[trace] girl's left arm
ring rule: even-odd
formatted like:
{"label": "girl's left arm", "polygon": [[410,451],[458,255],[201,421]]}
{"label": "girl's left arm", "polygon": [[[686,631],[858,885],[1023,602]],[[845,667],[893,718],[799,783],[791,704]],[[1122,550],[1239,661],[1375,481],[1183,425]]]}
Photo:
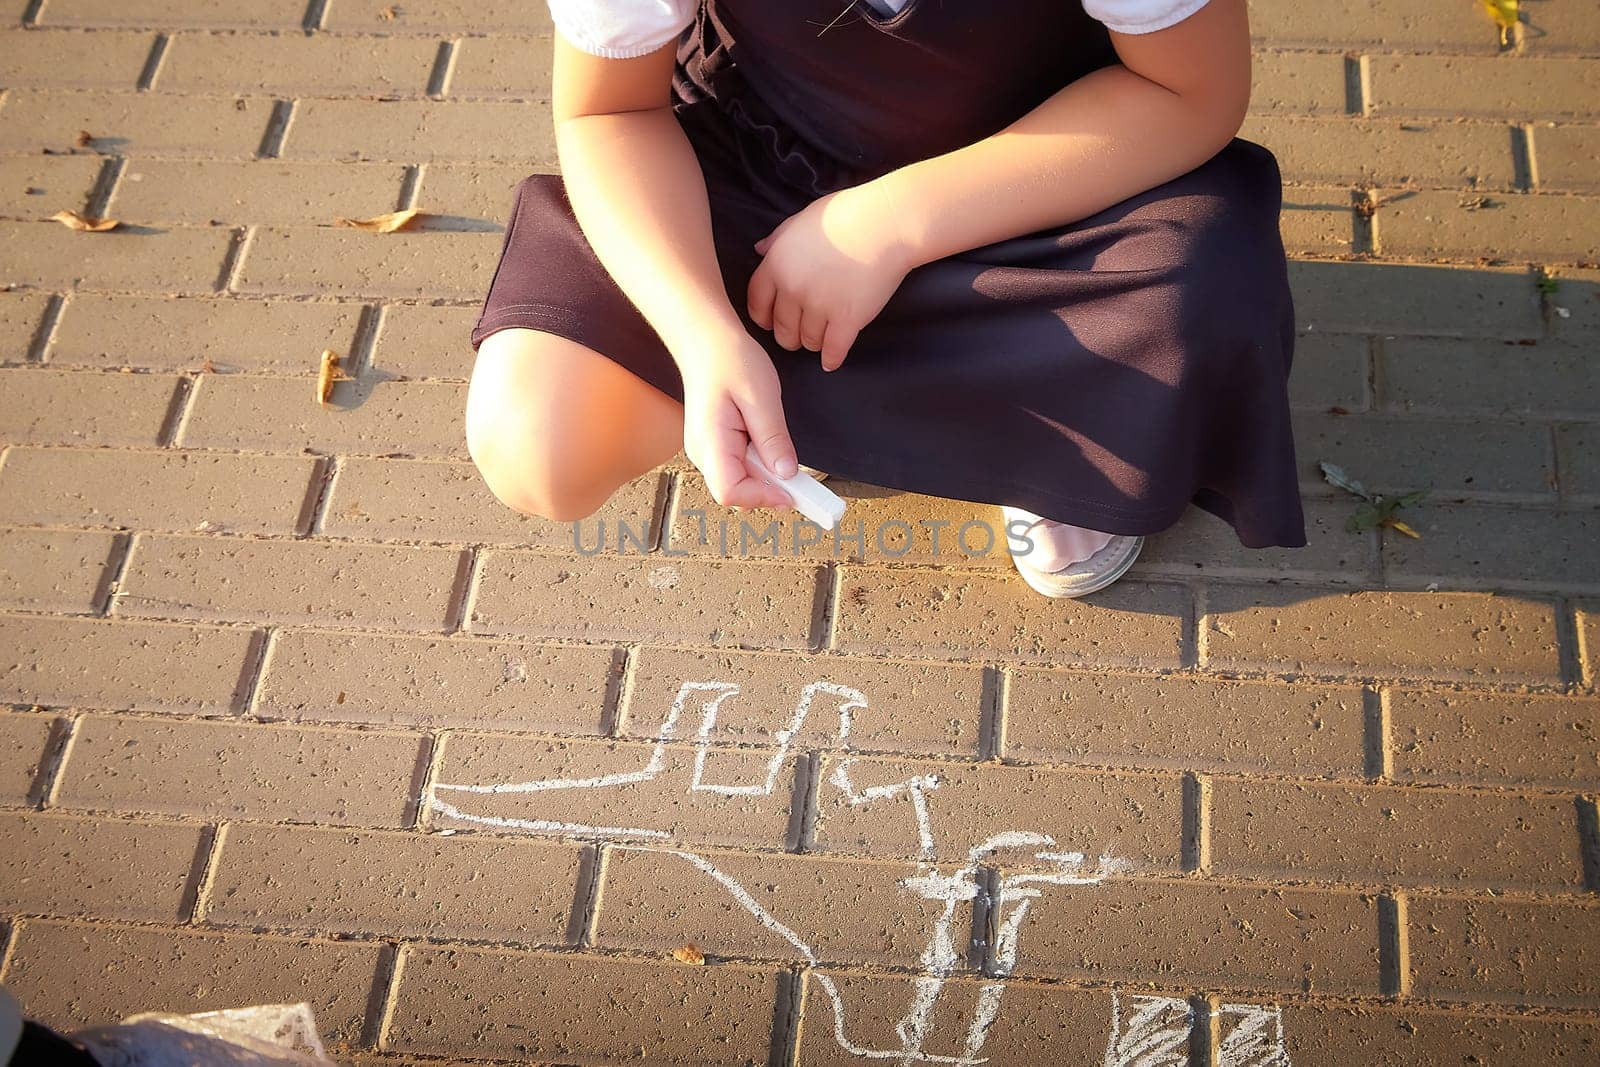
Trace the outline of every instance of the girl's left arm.
{"label": "girl's left arm", "polygon": [[1193,15],[1168,29],[1140,35],[1110,33],[1121,62],[1078,79],[996,134],[954,151],[909,165],[879,178],[884,196],[900,210],[903,239],[916,264],[1019,235],[1079,220],[1190,171],[1217,153],[1235,136],[1243,123],[1251,93],[1251,62],[1246,0],[1212,0]]}
{"label": "girl's left arm", "polygon": [[1251,93],[1251,62],[1246,0],[1212,0],[1182,22],[1151,34],[1110,34],[1121,62],[1079,78],[1003,129],[973,144],[914,163],[820,199],[779,226],[756,247],[766,257],[750,283],[751,316],[790,350],[803,347],[822,352],[822,366],[832,370],[842,363],[859,329],[877,315],[909,269],[993,242],[1076,221],[1192,170],[1222,149],[1241,128]]}

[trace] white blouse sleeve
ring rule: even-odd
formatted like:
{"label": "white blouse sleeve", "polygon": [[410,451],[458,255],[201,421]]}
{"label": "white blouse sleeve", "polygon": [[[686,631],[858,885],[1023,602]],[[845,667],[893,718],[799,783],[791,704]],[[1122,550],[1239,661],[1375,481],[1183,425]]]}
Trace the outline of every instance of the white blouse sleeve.
{"label": "white blouse sleeve", "polygon": [[675,39],[693,20],[700,0],[546,0],[557,31],[575,47],[590,54],[607,58],[629,58],[644,55]]}
{"label": "white blouse sleeve", "polygon": [[1085,12],[1114,31],[1126,34],[1142,34],[1154,32],[1177,24],[1204,7],[1208,0],[1082,0]]}

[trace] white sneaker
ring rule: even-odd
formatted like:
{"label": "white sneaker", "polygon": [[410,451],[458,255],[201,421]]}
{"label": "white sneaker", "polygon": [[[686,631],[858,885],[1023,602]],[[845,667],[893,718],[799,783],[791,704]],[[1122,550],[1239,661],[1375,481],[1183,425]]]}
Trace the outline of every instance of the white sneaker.
{"label": "white sneaker", "polygon": [[1006,543],[1018,572],[1032,589],[1045,596],[1055,598],[1074,598],[1089,595],[1111,585],[1127,572],[1139,555],[1144,542],[1143,536],[1113,535],[1107,543],[1088,558],[1067,565],[1057,570],[1045,570],[1029,562],[1026,555],[1018,556],[1009,533],[1013,519],[1031,524],[1040,521],[1039,517],[1021,509],[1002,506],[1007,534]]}

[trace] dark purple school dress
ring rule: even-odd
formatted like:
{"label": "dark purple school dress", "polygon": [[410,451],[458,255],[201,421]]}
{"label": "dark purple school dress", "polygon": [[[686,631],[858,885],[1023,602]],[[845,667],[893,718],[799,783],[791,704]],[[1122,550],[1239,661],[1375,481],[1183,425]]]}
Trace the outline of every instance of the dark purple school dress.
{"label": "dark purple school dress", "polygon": [[[761,259],[752,244],[819,196],[994,134],[1074,79],[1117,60],[1105,27],[1066,0],[912,0],[893,18],[835,0],[706,0],[678,45],[674,107],[705,171],[715,242],[730,301],[777,366],[787,422],[802,462],[845,478],[947,498],[1017,506],[1055,520],[1116,534],[1150,534],[1172,525],[1191,502],[1229,521],[1246,547],[1303,546],[1305,538],[1286,388],[1294,341],[1293,311],[1278,223],[1282,181],[1272,153],[1238,138],[1197,169],[1080,221],[980,247],[912,270],[836,372],[824,372],[816,352],[786,350],[745,315],[747,282]],[[534,174],[520,183],[499,263],[471,341],[511,326],[549,331],[593,348],[680,401],[683,381],[668,350],[595,258],[572,213],[559,175]]]}

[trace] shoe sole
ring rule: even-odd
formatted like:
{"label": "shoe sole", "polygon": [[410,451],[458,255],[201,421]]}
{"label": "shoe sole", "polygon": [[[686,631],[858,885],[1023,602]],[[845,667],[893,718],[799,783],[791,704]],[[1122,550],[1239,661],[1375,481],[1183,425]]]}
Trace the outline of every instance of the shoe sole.
{"label": "shoe sole", "polygon": [[1013,554],[1013,561],[1020,575],[1029,586],[1042,595],[1052,598],[1079,598],[1101,590],[1114,583],[1126,574],[1140,554],[1145,539],[1141,536],[1136,538],[1124,557],[1109,569],[1103,572],[1067,577],[1057,572],[1046,572],[1027,566]]}

